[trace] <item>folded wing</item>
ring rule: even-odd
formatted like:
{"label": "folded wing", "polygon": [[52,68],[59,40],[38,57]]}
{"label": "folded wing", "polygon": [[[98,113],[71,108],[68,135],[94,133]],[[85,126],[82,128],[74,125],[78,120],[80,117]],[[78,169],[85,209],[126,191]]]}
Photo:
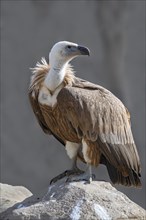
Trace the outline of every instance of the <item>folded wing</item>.
{"label": "folded wing", "polygon": [[128,111],[119,99],[115,97],[112,93],[105,89],[101,87],[77,78],[75,83],[74,83],[73,87],[67,87],[63,88],[59,94],[57,99],[60,109],[72,125],[72,128],[76,130],[78,137],[86,139],[90,141],[98,143],[98,146],[102,154],[101,159],[101,163],[106,164],[111,180],[115,183],[121,183],[125,185],[131,185],[140,186],[140,163],[138,154],[133,138],[131,130],[130,121],[130,116]]}

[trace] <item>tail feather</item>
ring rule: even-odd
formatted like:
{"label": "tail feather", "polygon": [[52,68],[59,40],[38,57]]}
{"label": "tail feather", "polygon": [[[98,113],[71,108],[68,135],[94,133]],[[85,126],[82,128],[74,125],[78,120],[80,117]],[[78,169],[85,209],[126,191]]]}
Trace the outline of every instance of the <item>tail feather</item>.
{"label": "tail feather", "polygon": [[123,176],[121,172],[116,169],[118,168],[115,168],[102,154],[101,161],[100,163],[104,164],[107,168],[110,178],[113,184],[121,184],[127,186],[132,186],[140,188],[141,187],[140,174],[137,174],[134,170],[130,169],[129,168],[128,176]]}

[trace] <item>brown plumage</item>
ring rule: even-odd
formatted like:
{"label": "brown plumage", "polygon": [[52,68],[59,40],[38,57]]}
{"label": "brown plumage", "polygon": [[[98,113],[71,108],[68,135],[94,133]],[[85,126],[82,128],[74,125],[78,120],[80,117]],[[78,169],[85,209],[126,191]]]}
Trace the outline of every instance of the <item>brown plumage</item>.
{"label": "brown plumage", "polygon": [[[43,90],[43,97],[52,96],[55,91],[50,91],[46,86],[44,82],[46,76],[49,72],[50,68],[49,64],[43,59],[41,64],[38,63],[36,67],[33,70],[33,74],[29,90],[29,96],[33,111],[40,125],[45,133],[51,134],[56,138],[64,145],[65,145],[67,141],[75,143],[82,143],[83,139],[88,146],[86,154],[89,161],[88,163],[97,167],[100,163],[106,165],[110,178],[113,183],[122,184],[126,186],[133,186],[137,187],[141,186],[140,178],[140,163],[138,153],[132,135],[130,123],[130,115],[128,111],[119,99],[112,94],[111,92],[100,86],[75,77],[71,66],[68,64],[65,71],[65,76],[61,84],[61,87],[57,95],[55,104],[52,106],[46,105],[48,104],[39,101],[43,99],[39,92]],[[79,150],[78,154],[78,158],[87,163],[87,161],[83,154]]]}

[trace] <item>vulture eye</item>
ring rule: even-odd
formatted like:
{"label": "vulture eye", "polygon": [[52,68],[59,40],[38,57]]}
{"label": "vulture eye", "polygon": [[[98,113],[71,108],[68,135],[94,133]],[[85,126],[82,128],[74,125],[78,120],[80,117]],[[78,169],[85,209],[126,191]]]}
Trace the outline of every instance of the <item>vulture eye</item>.
{"label": "vulture eye", "polygon": [[72,47],[69,45],[66,47],[70,49]]}

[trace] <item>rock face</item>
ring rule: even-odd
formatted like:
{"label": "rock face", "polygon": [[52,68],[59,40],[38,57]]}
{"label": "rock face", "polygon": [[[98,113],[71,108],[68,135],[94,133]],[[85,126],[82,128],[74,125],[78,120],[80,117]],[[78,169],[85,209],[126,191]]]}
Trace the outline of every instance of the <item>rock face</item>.
{"label": "rock face", "polygon": [[[145,210],[133,202],[126,196],[122,193],[118,191],[108,183],[102,182],[93,181],[90,185],[84,182],[77,182],[67,183],[57,182],[56,184],[49,186],[48,190],[44,192],[40,193],[40,195],[34,195],[24,200],[23,202],[15,204],[14,206],[6,210],[1,213],[1,219],[4,220],[60,220],[58,219],[67,220],[124,220],[128,219],[133,220],[141,220],[146,218],[146,214]],[[9,192],[8,190],[7,194],[8,196]]]}
{"label": "rock face", "polygon": [[11,207],[15,204],[22,201],[28,197],[32,195],[32,194],[29,190],[22,186],[13,186],[6,184],[4,184],[0,183],[0,213],[5,211],[6,210],[10,207]]}

